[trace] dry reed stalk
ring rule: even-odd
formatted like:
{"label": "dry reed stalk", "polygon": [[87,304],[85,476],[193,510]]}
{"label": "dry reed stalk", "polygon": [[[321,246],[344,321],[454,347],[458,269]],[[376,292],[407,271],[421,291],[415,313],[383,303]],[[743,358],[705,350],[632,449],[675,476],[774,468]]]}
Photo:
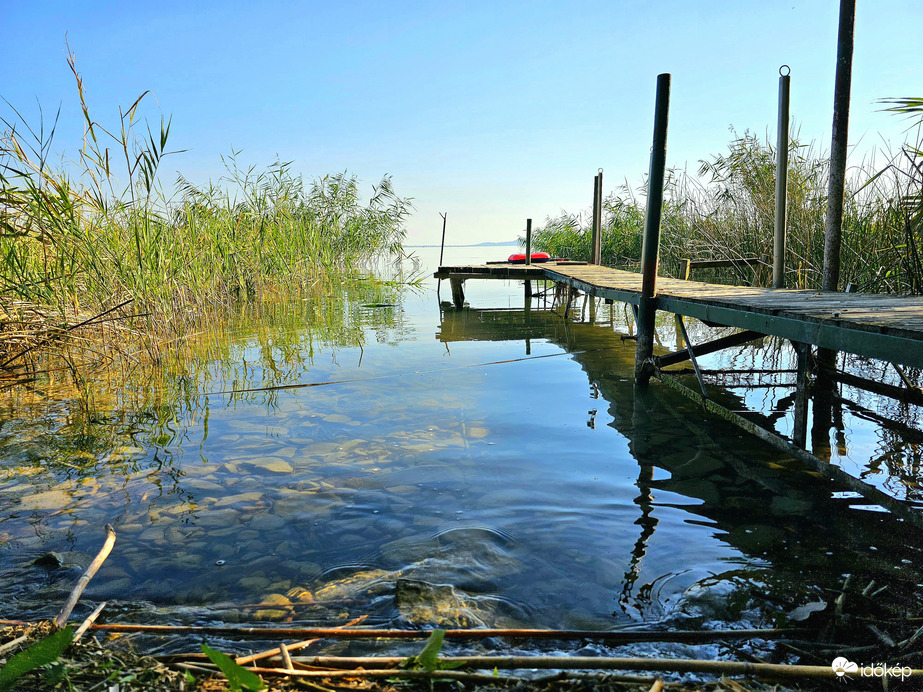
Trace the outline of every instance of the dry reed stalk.
{"label": "dry reed stalk", "polygon": [[55,628],[59,629],[64,626],[77,603],[83,591],[106,559],[111,551],[116,539],[116,534],[111,524],[106,524],[107,537],[102,548],[75,585],[66,603],[54,621]]}

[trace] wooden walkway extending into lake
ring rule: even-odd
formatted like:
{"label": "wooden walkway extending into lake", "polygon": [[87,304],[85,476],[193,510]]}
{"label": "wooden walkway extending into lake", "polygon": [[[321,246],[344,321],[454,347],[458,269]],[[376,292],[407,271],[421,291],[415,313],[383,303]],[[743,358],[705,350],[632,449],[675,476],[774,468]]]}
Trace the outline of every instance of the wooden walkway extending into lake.
{"label": "wooden walkway extending into lake", "polygon": [[[701,320],[713,325],[736,327],[802,343],[915,367],[923,367],[923,297],[728,286],[657,277],[656,309]],[[453,295],[457,308],[463,301],[463,281],[473,279],[546,280],[563,284],[595,297],[638,305],[641,299],[642,274],[589,264],[549,262],[529,265],[502,264],[443,266],[434,274],[436,278],[449,279],[453,285]]]}

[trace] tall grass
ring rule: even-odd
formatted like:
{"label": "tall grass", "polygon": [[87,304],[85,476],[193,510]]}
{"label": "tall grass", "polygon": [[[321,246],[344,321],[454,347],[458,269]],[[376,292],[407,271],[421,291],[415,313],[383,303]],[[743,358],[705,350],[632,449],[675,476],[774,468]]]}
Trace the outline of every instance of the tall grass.
{"label": "tall grass", "polygon": [[[774,219],[775,151],[773,145],[749,133],[735,134],[726,153],[701,162],[696,176],[681,170],[670,170],[666,183],[661,236],[661,273],[675,275],[681,259],[738,259],[744,257],[763,257],[766,263],[756,275],[765,284],[769,280]],[[923,163],[921,127],[916,128],[916,140],[888,156],[884,167],[869,160],[851,168],[844,211],[841,275],[860,290],[871,292],[923,293]],[[788,242],[786,262],[786,286],[796,288],[819,289],[822,280],[823,240],[829,163],[825,154],[792,138],[789,151],[788,200]],[[640,261],[644,211],[641,197],[624,184],[604,201],[603,263],[612,266],[632,265]],[[534,246],[555,255],[589,260],[591,236],[589,212],[552,217],[532,233]],[[727,269],[704,272],[694,278],[733,283],[751,281],[750,275]],[[897,100],[893,110],[914,114],[921,108],[918,99]]]}
{"label": "tall grass", "polygon": [[[395,194],[390,177],[383,177],[367,202],[362,201],[357,178],[344,172],[309,181],[293,173],[291,163],[278,161],[264,170],[241,167],[236,153],[224,158],[226,173],[218,182],[199,187],[180,175],[175,192],[167,195],[159,181],[160,164],[169,153],[170,121],[162,118],[157,128],[141,123],[140,108],[147,91],[127,109],[120,109],[116,127],[107,129],[92,117],[72,54],[67,58],[74,77],[85,126],[83,146],[70,165],[53,167],[50,162],[58,119],[46,130],[44,122],[33,128],[14,107],[2,121],[4,131],[0,140],[0,305],[0,333],[56,323],[61,330],[76,323],[79,317],[131,300],[131,312],[147,316],[146,327],[176,331],[240,299],[287,291],[328,279],[333,273],[353,269],[383,255],[399,255],[412,202]],[[22,305],[33,309],[31,321],[23,316]]]}

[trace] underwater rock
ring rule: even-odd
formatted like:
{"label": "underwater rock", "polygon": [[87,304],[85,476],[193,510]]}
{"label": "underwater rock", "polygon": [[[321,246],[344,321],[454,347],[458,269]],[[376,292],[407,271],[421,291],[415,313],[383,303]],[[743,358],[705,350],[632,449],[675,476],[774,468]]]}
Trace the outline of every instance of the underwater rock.
{"label": "underwater rock", "polygon": [[329,583],[314,591],[315,600],[320,603],[334,601],[353,599],[363,596],[377,596],[388,592],[392,589],[396,573],[380,570],[363,570],[341,579]]}
{"label": "underwater rock", "polygon": [[59,567],[63,564],[63,559],[61,555],[55,552],[47,552],[34,560],[31,564],[35,566],[43,567],[49,569],[55,569]]}
{"label": "underwater rock", "polygon": [[290,474],[294,472],[294,466],[289,462],[277,457],[264,457],[250,460],[246,464],[259,469],[270,473],[285,474]]}
{"label": "underwater rock", "polygon": [[456,590],[452,585],[433,584],[420,580],[400,578],[396,581],[394,600],[401,617],[414,626],[434,626],[448,628],[487,627],[486,621],[493,620],[490,612],[483,610],[482,606],[465,594]]}
{"label": "underwater rock", "polygon": [[[257,620],[279,620],[289,615],[292,609],[288,608],[268,608],[266,609],[259,609],[254,612],[253,617]],[[262,599],[261,604],[270,605],[291,606],[292,602],[289,598],[281,594],[276,593],[272,593]]]}

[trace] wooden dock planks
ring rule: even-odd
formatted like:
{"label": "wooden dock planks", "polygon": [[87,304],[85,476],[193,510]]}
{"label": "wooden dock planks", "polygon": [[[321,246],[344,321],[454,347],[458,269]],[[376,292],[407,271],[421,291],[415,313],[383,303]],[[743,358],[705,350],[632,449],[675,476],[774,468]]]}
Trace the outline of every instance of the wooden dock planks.
{"label": "wooden dock planks", "polygon": [[[657,277],[657,309],[726,326],[742,328],[799,342],[923,368],[923,297],[760,288],[719,285]],[[473,278],[521,280],[545,279],[565,284],[593,296],[637,305],[640,299],[641,274],[594,265],[563,265],[552,263],[528,266],[507,264],[440,267],[435,277],[462,280]]]}

